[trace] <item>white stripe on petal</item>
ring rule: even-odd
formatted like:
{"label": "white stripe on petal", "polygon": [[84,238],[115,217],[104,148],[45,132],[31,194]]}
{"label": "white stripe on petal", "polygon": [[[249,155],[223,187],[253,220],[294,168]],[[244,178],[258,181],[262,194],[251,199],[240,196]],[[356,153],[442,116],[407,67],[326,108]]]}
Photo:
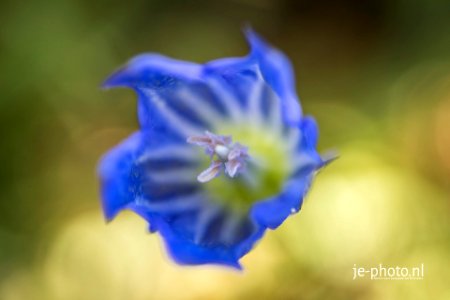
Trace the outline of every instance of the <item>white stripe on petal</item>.
{"label": "white stripe on petal", "polygon": [[152,149],[145,152],[137,158],[137,163],[144,163],[151,160],[168,159],[174,159],[190,161],[200,161],[199,155],[197,151],[191,147],[182,146],[176,145],[169,145],[171,146],[166,146],[155,149]]}
{"label": "white stripe on petal", "polygon": [[252,122],[253,122],[257,125],[261,124],[262,122],[262,101],[264,85],[264,81],[260,78],[259,73],[255,83],[249,96],[248,103],[248,114],[250,117]]}
{"label": "white stripe on petal", "polygon": [[197,170],[194,168],[170,168],[170,169],[154,171],[150,171],[147,175],[149,179],[158,184],[184,183],[196,183],[197,177]]}
{"label": "white stripe on petal", "polygon": [[222,103],[231,117],[236,120],[242,120],[242,115],[239,101],[230,91],[226,89],[220,81],[216,79],[209,79],[208,82],[212,89],[215,93],[217,97]]}
{"label": "white stripe on petal", "polygon": [[287,131],[285,139],[286,139],[286,141],[287,149],[290,151],[295,151],[295,148],[299,145],[301,137],[299,128],[292,128]]}
{"label": "white stripe on petal", "polygon": [[233,238],[234,238],[241,223],[242,219],[238,217],[234,216],[228,216],[224,222],[221,229],[221,241],[222,241],[227,244],[231,244],[233,242]]}
{"label": "white stripe on petal", "polygon": [[206,208],[205,208],[201,211],[196,224],[196,228],[195,232],[194,241],[197,245],[198,244],[202,241],[206,234],[209,226],[211,222],[215,219],[220,212],[220,207],[216,206],[211,206]]}
{"label": "white stripe on petal", "polygon": [[179,90],[178,96],[188,103],[191,109],[197,113],[197,115],[205,121],[212,125],[216,124],[216,123],[222,121],[223,117],[220,112],[204,99],[200,99],[200,97],[193,94],[190,90],[186,89]]}
{"label": "white stripe on petal", "polygon": [[205,129],[200,128],[183,117],[171,110],[166,101],[161,98],[158,94],[150,90],[145,90],[147,97],[154,105],[158,109],[159,113],[163,116],[170,125],[172,127],[184,136],[186,137],[191,135],[195,135],[203,132]]}
{"label": "white stripe on petal", "polygon": [[270,106],[268,118],[269,127],[274,133],[279,134],[282,132],[283,125],[280,104],[281,106],[280,100],[276,94],[271,90],[270,90],[268,94]]}
{"label": "white stripe on petal", "polygon": [[136,204],[149,210],[153,212],[165,213],[173,213],[182,212],[191,209],[200,208],[203,202],[201,193],[196,193],[191,195],[185,196],[180,196],[163,200],[157,201],[159,202],[154,202],[141,198],[136,199],[135,202]]}

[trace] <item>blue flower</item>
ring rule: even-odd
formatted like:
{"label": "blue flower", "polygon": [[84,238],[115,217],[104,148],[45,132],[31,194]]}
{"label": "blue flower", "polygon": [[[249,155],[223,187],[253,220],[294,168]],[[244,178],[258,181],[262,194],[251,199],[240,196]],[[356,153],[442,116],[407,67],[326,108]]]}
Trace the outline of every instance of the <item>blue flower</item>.
{"label": "blue flower", "polygon": [[106,154],[100,162],[99,171],[104,214],[109,221],[120,211],[126,209],[134,211],[148,222],[150,231],[161,235],[172,258],[179,264],[220,264],[240,268],[239,259],[251,250],[267,229],[275,229],[290,215],[298,212],[315,174],[326,162],[316,151],[318,131],[314,118],[303,116],[295,89],[292,67],[284,54],[273,48],[250,29],[246,33],[252,51],[247,57],[219,59],[202,65],[176,60],[156,54],[145,54],[136,57],[106,80],[104,87],[131,87],[138,95],[138,115],[140,130]]}

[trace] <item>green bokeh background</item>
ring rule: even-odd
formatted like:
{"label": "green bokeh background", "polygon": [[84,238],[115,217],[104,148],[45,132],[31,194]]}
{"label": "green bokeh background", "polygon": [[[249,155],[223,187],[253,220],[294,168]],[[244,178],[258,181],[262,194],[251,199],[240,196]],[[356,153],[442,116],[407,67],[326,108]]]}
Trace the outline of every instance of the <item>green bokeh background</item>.
{"label": "green bokeh background", "polygon": [[[185,0],[111,1],[61,0],[23,1],[1,0],[0,8],[0,299],[399,299],[450,299],[450,69],[450,3],[446,0],[341,1],[283,0]],[[147,235],[145,223],[133,214],[125,212],[107,226],[101,216],[95,167],[100,156],[137,128],[134,95],[128,90],[101,91],[98,86],[108,74],[135,54],[151,51],[181,59],[202,62],[221,57],[246,55],[248,49],[240,29],[249,24],[291,58],[297,77],[297,86],[305,112],[316,117],[321,128],[319,150],[337,149],[341,157],[319,174],[301,212],[267,235],[243,260],[245,271],[241,273],[215,266],[179,267],[168,260],[157,235]],[[364,278],[353,280],[353,265],[371,268],[381,263],[386,266],[425,267],[424,280],[387,281]]]}

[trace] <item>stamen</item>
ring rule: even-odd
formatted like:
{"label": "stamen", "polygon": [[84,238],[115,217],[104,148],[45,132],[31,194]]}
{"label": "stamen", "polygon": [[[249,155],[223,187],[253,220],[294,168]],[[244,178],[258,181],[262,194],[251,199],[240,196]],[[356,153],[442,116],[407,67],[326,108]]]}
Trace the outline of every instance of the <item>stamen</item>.
{"label": "stamen", "polygon": [[188,137],[187,142],[201,147],[205,149],[205,153],[211,157],[211,165],[197,177],[197,180],[202,183],[207,182],[220,175],[220,171],[223,170],[228,175],[233,178],[239,173],[245,170],[246,162],[250,157],[248,154],[248,148],[238,143],[233,144],[231,136],[224,136],[216,135],[210,132],[206,131],[204,135]]}
{"label": "stamen", "polygon": [[207,182],[218,176],[220,174],[221,166],[222,168],[222,163],[219,161],[215,161],[211,163],[211,164],[208,168],[198,175],[197,180],[202,183]]}

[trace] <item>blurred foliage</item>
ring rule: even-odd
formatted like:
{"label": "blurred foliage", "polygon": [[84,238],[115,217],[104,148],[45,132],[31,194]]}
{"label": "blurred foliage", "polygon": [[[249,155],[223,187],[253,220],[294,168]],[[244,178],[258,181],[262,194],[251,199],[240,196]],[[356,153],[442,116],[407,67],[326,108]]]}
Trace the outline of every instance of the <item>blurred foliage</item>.
{"label": "blurred foliage", "polygon": [[[0,3],[0,136],[0,299],[378,299],[449,299],[450,254],[450,3],[446,0],[381,1],[367,0],[316,1],[308,0],[175,0],[125,1],[47,0],[27,2],[4,0]],[[320,150],[337,149],[341,157],[320,174],[300,214],[291,218],[277,231],[268,233],[256,249],[244,258],[245,271],[241,274],[218,267],[178,267],[165,259],[158,236],[145,234],[145,223],[135,216],[124,212],[115,223],[105,225],[101,215],[95,170],[98,159],[104,152],[136,129],[134,96],[127,90],[104,92],[99,89],[100,82],[115,68],[136,54],[148,51],[160,52],[173,57],[201,62],[225,56],[245,55],[248,51],[240,29],[248,23],[290,56],[295,68],[304,112],[316,116],[321,129]],[[380,264],[406,266],[425,264],[425,278],[420,281],[388,281],[352,280],[352,265],[371,267]]]}

